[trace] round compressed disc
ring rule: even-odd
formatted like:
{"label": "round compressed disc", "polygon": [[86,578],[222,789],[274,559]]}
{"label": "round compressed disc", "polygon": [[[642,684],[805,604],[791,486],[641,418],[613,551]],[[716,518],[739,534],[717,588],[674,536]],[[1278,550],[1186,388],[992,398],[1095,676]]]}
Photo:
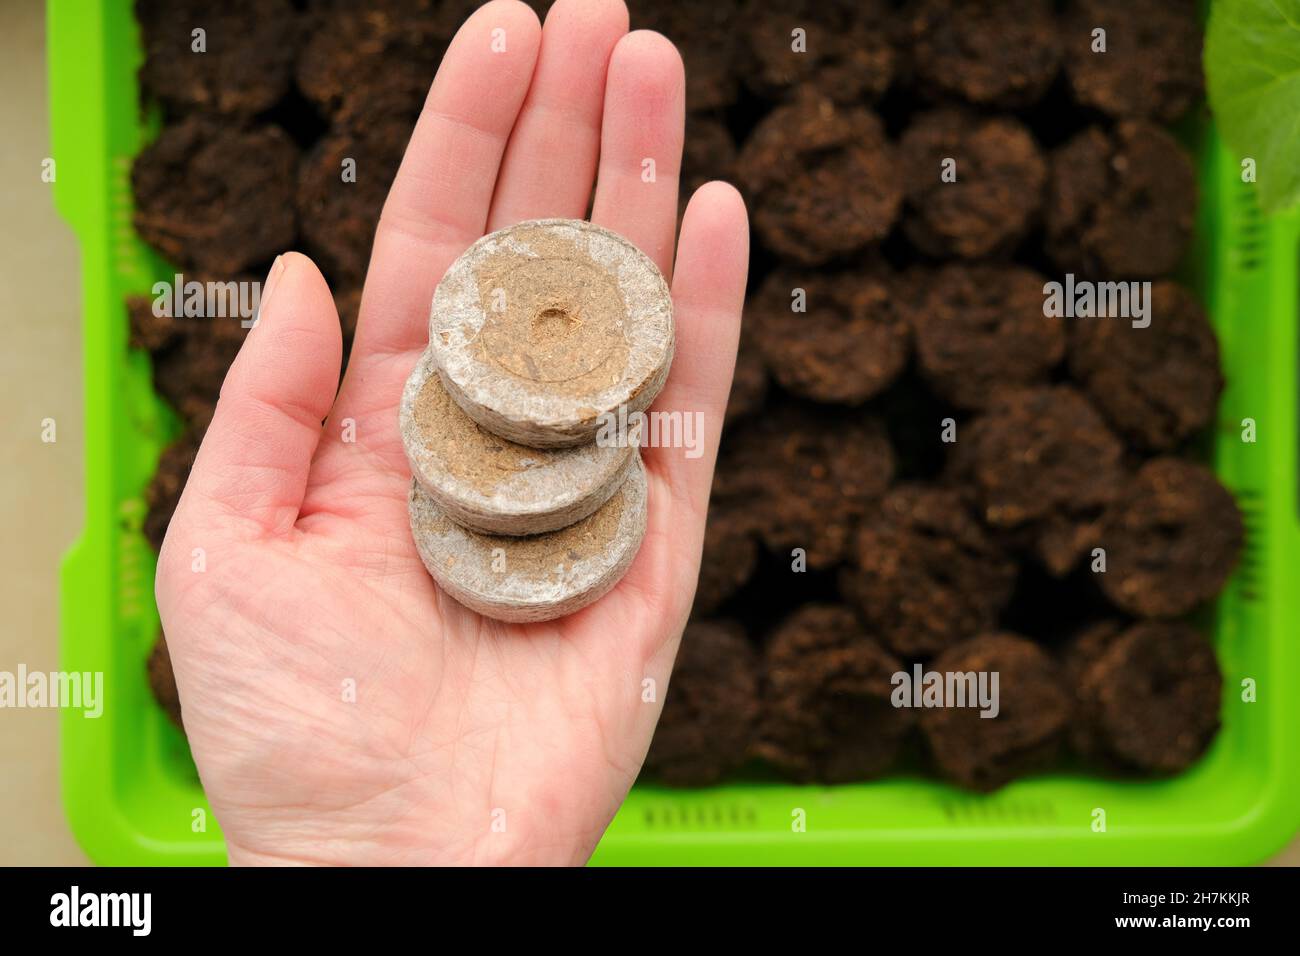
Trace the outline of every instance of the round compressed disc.
{"label": "round compressed disc", "polygon": [[448,392],[469,416],[492,432],[522,444],[540,447],[562,447],[592,441],[601,425],[601,415],[625,405],[629,413],[646,410],[665,382],[673,354],[674,338],[671,295],[655,263],[624,238],[584,221],[550,219],[524,222],[480,238],[451,266],[435,291],[430,318],[430,346]]}
{"label": "round compressed disc", "polygon": [[488,534],[523,535],[554,531],[587,517],[610,498],[628,475],[637,457],[633,442],[603,447],[593,443],[567,448],[538,449],[518,444],[482,429],[453,402],[439,378],[432,355],[427,351],[406,382],[400,407],[399,428],[413,476],[441,511],[468,529]]}
{"label": "round compressed disc", "polygon": [[634,558],[646,531],[647,479],[638,453],[628,478],[602,507],[585,519],[557,531],[526,537],[481,535],[453,522],[413,480],[409,500],[410,523],[420,557],[437,583],[460,603],[486,616],[506,622],[544,621],[567,615],[599,599],[618,582]]}

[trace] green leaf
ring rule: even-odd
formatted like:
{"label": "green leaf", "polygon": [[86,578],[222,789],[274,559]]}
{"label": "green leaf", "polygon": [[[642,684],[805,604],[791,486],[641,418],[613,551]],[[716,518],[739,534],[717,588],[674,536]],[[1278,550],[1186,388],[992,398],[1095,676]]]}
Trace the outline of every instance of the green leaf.
{"label": "green leaf", "polygon": [[1207,29],[1204,58],[1210,104],[1226,144],[1243,158],[1255,158],[1260,202],[1265,211],[1274,211],[1300,203],[1300,0],[1214,0]]}

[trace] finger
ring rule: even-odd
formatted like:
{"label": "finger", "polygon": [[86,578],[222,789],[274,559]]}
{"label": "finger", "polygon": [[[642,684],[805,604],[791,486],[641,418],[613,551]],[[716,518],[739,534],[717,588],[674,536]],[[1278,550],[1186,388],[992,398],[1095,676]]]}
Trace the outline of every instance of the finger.
{"label": "finger", "polygon": [[[643,606],[667,608],[666,621],[686,621],[697,583],[710,487],[735,360],[748,264],[748,227],[743,201],[733,187],[715,181],[698,189],[684,214],[673,292],[676,326],[676,351],[669,379],[651,412],[681,414],[680,435],[698,438],[699,444],[682,447],[644,447],[642,453],[651,483],[646,541],[620,585],[621,593],[641,595]],[[693,431],[686,431],[688,415]]]}
{"label": "finger", "polygon": [[666,277],[671,276],[673,244],[677,210],[677,192],[683,140],[685,79],[681,57],[671,42],[658,33],[636,30],[620,40],[611,57],[605,94],[600,159],[592,221],[627,237],[654,260]]}
{"label": "finger", "polygon": [[675,500],[704,516],[734,368],[748,267],[748,226],[744,201],[734,187],[722,182],[711,182],[700,188],[691,199],[684,217],[673,290],[677,345],[669,378],[654,407],[692,417],[701,425],[695,434],[702,437],[696,448],[646,448],[646,465],[668,479]]}
{"label": "finger", "polygon": [[170,540],[176,528],[201,529],[217,524],[241,526],[255,534],[284,534],[294,527],[304,495],[310,464],[338,385],[343,343],[338,316],[327,284],[311,259],[292,251],[276,259],[265,284],[256,324],[248,333],[223,383],[214,416],[206,433],[168,534]]}
{"label": "finger", "polygon": [[609,59],[618,41],[628,30],[628,12],[623,0],[559,0],[548,12],[541,36],[541,48],[533,81],[508,143],[488,221],[489,232],[523,220],[548,217],[583,218],[590,200],[600,143],[601,118]]}
{"label": "finger", "polygon": [[442,62],[389,193],[378,225],[349,369],[358,364],[364,371],[371,354],[385,355],[422,347],[427,339],[427,315],[434,288],[452,261],[483,233],[503,152],[530,82],[538,52],[540,28],[535,12],[518,0],[493,0],[477,10],[457,32]]}

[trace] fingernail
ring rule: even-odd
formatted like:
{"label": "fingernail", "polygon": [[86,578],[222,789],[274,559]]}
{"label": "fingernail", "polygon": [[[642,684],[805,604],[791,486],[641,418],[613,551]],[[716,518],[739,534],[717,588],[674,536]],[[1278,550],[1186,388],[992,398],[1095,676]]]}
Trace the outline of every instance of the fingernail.
{"label": "fingernail", "polygon": [[286,266],[286,261],[283,255],[278,255],[272,264],[263,285],[256,314],[249,328],[255,328],[260,321],[262,315]]}

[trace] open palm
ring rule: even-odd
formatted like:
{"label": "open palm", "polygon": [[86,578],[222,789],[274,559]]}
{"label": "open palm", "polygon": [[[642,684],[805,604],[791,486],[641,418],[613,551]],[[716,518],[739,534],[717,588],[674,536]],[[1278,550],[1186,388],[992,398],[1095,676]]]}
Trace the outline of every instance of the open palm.
{"label": "open palm", "polygon": [[[673,44],[653,33],[629,33],[622,0],[557,0],[543,28],[523,3],[494,0],[466,21],[442,63],[386,203],[376,235],[354,348],[337,398],[342,336],[330,292],[310,259],[286,253],[271,270],[260,316],[224,383],[219,404],[161,552],[156,589],[195,761],[234,862],[333,863],[571,863],[587,858],[637,775],[651,737],[695,586],[712,470],[735,353],[748,257],[744,207],[734,188],[715,182],[697,191],[686,212],[673,276],[677,183],[683,132],[683,67]],[[595,182],[594,221],[628,237],[653,258],[672,283],[677,319],[677,360],[656,407],[705,413],[706,454],[688,459],[682,449],[646,449],[650,511],[646,539],[629,573],[611,593],[579,613],[546,624],[508,625],[481,618],[438,590],[416,554],[407,519],[408,468],[398,431],[398,403],[404,381],[427,344],[427,308],[445,268],[480,235],[523,219],[584,216]]]}

